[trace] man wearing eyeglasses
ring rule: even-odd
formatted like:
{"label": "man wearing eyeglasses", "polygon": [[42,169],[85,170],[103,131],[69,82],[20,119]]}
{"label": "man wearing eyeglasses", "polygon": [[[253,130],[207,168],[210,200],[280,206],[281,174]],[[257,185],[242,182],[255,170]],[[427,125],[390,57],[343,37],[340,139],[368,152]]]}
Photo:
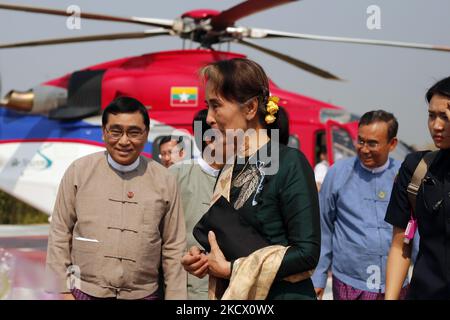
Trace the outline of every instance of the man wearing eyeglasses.
{"label": "man wearing eyeglasses", "polygon": [[[366,112],[361,118],[358,127],[358,138],[356,144],[357,156],[336,162],[328,171],[319,193],[322,237],[320,261],[312,278],[318,297],[322,297],[327,280],[328,270],[332,271],[332,280],[333,296],[335,300],[369,300],[384,299],[385,285],[385,268],[392,235],[392,226],[384,221],[385,216],[394,180],[400,166],[400,162],[389,157],[389,153],[395,149],[397,142],[398,123],[393,114],[380,110]],[[406,293],[405,286],[402,291],[402,298]]]}
{"label": "man wearing eyeglasses", "polygon": [[106,152],[95,153],[76,160],[67,170],[60,185],[51,223],[47,256],[47,268],[59,281],[59,288],[53,288],[63,294],[63,298],[86,300],[107,298],[120,299],[143,299],[150,300],[164,298],[159,296],[159,266],[163,267],[165,299],[186,299],[186,274],[180,263],[186,244],[184,220],[176,179],[157,162],[141,156],[149,131],[149,118],[146,108],[137,100],[127,97],[121,97],[112,102],[104,111],[102,118],[103,137],[106,147]]}
{"label": "man wearing eyeglasses", "polygon": [[160,140],[159,147],[160,152],[159,157],[160,161],[161,159],[161,164],[167,168],[178,162],[182,161],[184,157],[184,145],[182,136],[177,139],[171,136],[165,136]]}

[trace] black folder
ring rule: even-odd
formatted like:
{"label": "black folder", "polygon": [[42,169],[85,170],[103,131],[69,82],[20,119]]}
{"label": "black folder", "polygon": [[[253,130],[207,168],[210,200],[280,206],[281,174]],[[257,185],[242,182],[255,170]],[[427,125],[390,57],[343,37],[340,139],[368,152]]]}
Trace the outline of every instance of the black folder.
{"label": "black folder", "polygon": [[238,258],[247,256],[253,252],[271,244],[257,231],[257,230],[245,221],[226,199],[222,196],[216,202],[202,217],[200,221],[195,226],[193,230],[193,235],[198,242],[206,251],[210,252],[210,247],[208,239],[208,231],[214,231],[218,244],[224,255],[228,261],[234,260]]}

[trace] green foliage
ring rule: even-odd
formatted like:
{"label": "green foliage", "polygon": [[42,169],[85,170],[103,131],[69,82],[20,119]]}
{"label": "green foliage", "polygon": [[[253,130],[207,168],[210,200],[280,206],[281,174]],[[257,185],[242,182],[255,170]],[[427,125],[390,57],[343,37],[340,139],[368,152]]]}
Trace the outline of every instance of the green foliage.
{"label": "green foliage", "polygon": [[42,212],[5,193],[0,190],[0,224],[24,224],[47,223],[48,221],[48,216]]}

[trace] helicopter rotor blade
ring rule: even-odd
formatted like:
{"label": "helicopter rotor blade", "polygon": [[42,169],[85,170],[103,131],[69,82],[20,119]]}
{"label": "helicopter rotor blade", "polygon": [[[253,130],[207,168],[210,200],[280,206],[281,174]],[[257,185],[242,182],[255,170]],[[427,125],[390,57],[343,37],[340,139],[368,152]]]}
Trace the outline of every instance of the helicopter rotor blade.
{"label": "helicopter rotor blade", "polygon": [[95,35],[85,36],[66,38],[62,38],[48,39],[32,41],[15,43],[5,44],[0,44],[0,49],[37,46],[48,45],[62,44],[84,42],[97,41],[108,40],[131,39],[137,39],[163,35],[168,35],[172,33],[168,30],[164,29],[154,29],[136,32],[132,32],[111,34]]}
{"label": "helicopter rotor blade", "polygon": [[303,70],[311,73],[315,75],[326,79],[335,80],[343,80],[338,77],[325,70],[319,68],[297,59],[289,56],[267,48],[263,47],[252,42],[248,40],[238,40],[238,43],[252,48],[282,60],[295,66]]}
{"label": "helicopter rotor blade", "polygon": [[309,40],[313,40],[333,42],[347,43],[362,44],[382,46],[386,46],[419,49],[450,52],[450,46],[443,46],[419,43],[392,41],[377,40],[369,39],[355,38],[315,35],[309,34],[293,33],[273,30],[252,28],[227,28],[227,31],[239,30],[241,32],[244,30],[243,36],[254,39],[265,38],[291,38]]}
{"label": "helicopter rotor blade", "polygon": [[[106,21],[119,22],[139,24],[149,26],[159,27],[168,29],[172,29],[174,21],[167,19],[142,18],[138,17],[130,17],[128,18],[97,14],[80,12],[80,18],[85,19],[99,20]],[[0,9],[28,12],[46,14],[62,16],[72,16],[73,13],[62,10],[58,10],[46,8],[19,5],[15,5],[0,3]]]}
{"label": "helicopter rotor blade", "polygon": [[290,2],[296,1],[298,0],[248,0],[232,7],[222,12],[216,16],[211,19],[211,24],[214,29],[221,30],[225,29],[226,27],[234,25],[234,21],[235,22],[240,19],[258,12],[277,6]]}

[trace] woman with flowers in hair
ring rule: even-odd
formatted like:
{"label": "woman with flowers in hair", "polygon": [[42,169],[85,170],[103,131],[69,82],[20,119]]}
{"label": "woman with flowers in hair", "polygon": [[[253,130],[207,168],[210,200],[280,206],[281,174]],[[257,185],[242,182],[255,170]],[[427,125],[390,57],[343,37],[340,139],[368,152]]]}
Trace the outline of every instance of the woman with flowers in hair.
{"label": "woman with flowers in hair", "polygon": [[[183,267],[193,275],[200,277],[209,275],[210,285],[209,299],[315,299],[315,293],[310,276],[318,262],[320,251],[320,226],[319,209],[313,171],[302,152],[286,146],[289,137],[287,116],[284,110],[278,106],[279,99],[269,95],[269,81],[263,69],[256,63],[247,59],[239,58],[215,62],[204,67],[201,72],[205,85],[205,96],[208,109],[207,123],[223,135],[227,161],[217,180],[209,211],[203,217],[194,230],[194,235],[208,252],[192,247],[182,260]],[[227,226],[234,216],[239,223]]]}

